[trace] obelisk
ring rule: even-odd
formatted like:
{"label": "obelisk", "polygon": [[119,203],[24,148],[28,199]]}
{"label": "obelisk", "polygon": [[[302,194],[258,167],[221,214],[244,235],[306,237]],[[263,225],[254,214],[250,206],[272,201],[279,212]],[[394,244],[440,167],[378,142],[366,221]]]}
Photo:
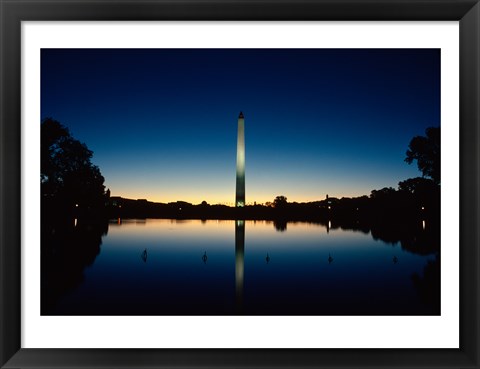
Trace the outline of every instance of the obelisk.
{"label": "obelisk", "polygon": [[244,117],[242,112],[240,112],[238,119],[237,151],[236,174],[236,194],[235,207],[245,207],[245,150],[244,127]]}

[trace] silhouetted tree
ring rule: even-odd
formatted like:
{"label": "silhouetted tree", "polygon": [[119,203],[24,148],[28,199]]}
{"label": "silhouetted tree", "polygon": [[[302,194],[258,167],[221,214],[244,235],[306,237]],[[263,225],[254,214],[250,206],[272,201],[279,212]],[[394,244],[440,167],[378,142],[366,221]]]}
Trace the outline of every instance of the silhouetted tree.
{"label": "silhouetted tree", "polygon": [[90,212],[95,209],[104,208],[106,197],[104,182],[104,178],[101,174],[99,168],[91,163],[92,151],[88,149],[86,145],[73,138],[68,129],[57,121],[47,117],[41,124],[41,179],[42,207],[46,207],[50,212],[74,209],[78,212]]}
{"label": "silhouetted tree", "polygon": [[274,200],[273,204],[275,208],[282,208],[286,206],[287,204],[287,198],[284,196],[277,196]]}
{"label": "silhouetted tree", "polygon": [[410,194],[415,195],[424,195],[430,191],[436,186],[433,180],[425,178],[419,177],[415,177],[417,178],[412,178],[402,181],[398,183],[398,187],[399,191],[404,191]]}
{"label": "silhouetted tree", "polygon": [[415,178],[411,178],[404,181],[399,182],[398,187],[399,191],[408,194],[411,198],[417,202],[427,203],[430,205],[440,200],[436,198],[440,195],[440,187],[433,180],[425,178],[419,177]]}
{"label": "silhouetted tree", "polygon": [[406,153],[405,161],[410,164],[416,159],[418,168],[423,174],[423,175],[432,179],[436,184],[440,183],[440,127],[430,127],[426,129],[426,136],[416,136],[410,141],[409,148]]}
{"label": "silhouetted tree", "polygon": [[370,198],[374,200],[381,200],[391,198],[396,192],[394,188],[390,187],[385,187],[379,190],[372,190],[371,193]]}

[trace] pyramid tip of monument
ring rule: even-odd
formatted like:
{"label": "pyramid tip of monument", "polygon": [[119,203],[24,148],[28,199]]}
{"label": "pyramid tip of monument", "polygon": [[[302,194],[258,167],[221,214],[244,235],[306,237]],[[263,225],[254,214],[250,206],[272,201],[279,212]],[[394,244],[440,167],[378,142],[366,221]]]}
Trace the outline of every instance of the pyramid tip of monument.
{"label": "pyramid tip of monument", "polygon": [[243,112],[240,112],[239,117],[240,118],[244,118]]}

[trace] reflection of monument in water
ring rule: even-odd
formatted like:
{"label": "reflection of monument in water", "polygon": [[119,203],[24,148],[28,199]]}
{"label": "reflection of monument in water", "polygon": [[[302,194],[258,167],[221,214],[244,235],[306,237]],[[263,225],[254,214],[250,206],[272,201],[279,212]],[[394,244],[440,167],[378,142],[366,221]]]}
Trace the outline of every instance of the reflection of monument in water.
{"label": "reflection of monument in water", "polygon": [[240,112],[238,119],[237,151],[236,174],[236,190],[235,207],[241,207],[245,206],[245,149],[244,126],[244,117],[242,112]]}
{"label": "reflection of monument in water", "polygon": [[[237,310],[241,311],[243,307],[244,268],[244,255],[245,233],[245,220],[235,220],[235,289]],[[244,117],[241,111],[238,118],[237,150],[236,173],[236,189],[235,206],[240,208],[245,206],[245,148],[244,125]]]}
{"label": "reflection of monument in water", "polygon": [[245,234],[245,220],[236,220],[235,223],[235,283],[236,305],[238,310],[241,311],[243,306],[243,300],[244,278],[244,256]]}

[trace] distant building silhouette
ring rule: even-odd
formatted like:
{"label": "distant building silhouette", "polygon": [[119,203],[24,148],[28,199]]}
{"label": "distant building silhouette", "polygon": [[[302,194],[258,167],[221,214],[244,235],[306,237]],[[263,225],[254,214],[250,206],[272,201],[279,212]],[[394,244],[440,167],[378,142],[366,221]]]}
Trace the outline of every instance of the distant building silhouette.
{"label": "distant building silhouette", "polygon": [[236,194],[235,207],[245,207],[245,150],[244,127],[244,116],[242,112],[240,112],[238,119],[237,151],[236,174]]}

